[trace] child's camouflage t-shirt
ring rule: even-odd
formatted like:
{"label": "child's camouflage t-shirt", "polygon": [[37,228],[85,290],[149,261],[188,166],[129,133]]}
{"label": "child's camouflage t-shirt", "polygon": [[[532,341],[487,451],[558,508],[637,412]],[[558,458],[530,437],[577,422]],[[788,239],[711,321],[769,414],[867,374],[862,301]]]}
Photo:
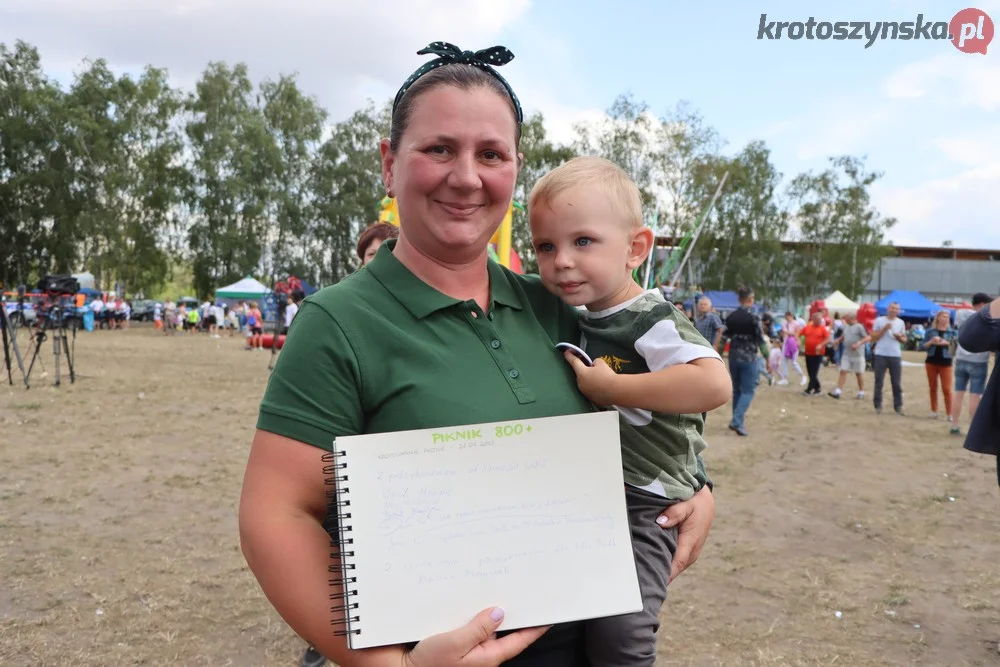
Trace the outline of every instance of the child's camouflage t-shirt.
{"label": "child's camouflage t-shirt", "polygon": [[[581,308],[582,347],[592,359],[602,358],[616,373],[631,374],[651,372],[703,358],[722,359],[685,315],[668,302],[654,289],[607,310],[592,312]],[[698,456],[705,448],[703,414],[678,415],[614,406],[620,414],[623,468],[626,483],[668,499],[686,500],[701,488],[705,473],[699,468]]]}

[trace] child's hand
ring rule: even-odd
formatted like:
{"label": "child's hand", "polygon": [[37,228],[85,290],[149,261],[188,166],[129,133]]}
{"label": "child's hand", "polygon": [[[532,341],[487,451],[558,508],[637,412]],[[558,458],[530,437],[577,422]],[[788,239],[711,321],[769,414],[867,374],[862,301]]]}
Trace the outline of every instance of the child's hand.
{"label": "child's hand", "polygon": [[618,378],[617,374],[611,369],[603,359],[596,359],[593,366],[589,367],[571,351],[565,351],[564,356],[576,373],[578,388],[587,398],[600,407],[606,407],[614,404],[614,393],[613,388]]}

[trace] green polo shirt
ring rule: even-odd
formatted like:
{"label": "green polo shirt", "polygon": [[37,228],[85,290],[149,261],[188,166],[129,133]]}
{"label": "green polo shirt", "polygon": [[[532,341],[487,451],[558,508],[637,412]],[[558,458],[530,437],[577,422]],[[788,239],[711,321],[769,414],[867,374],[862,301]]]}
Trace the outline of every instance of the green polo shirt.
{"label": "green polo shirt", "polygon": [[538,277],[518,275],[490,260],[490,305],[485,314],[474,301],[462,301],[442,294],[417,278],[392,255],[395,240],[385,241],[370,264],[338,283],[315,293],[302,303],[271,376],[261,404],[257,427],[328,450],[337,436],[440,427],[591,412],[594,408],[577,390],[573,370],[553,346],[554,342],[579,340],[578,314],[544,289]]}

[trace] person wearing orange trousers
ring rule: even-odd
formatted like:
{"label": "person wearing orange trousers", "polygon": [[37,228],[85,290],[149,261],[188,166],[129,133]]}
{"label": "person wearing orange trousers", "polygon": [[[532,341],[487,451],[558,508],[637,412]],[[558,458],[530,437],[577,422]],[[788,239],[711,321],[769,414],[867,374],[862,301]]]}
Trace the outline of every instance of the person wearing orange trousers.
{"label": "person wearing orange trousers", "polygon": [[949,423],[952,418],[952,392],[953,380],[952,357],[952,345],[957,337],[957,332],[950,326],[950,313],[943,309],[936,314],[932,325],[926,332],[921,348],[927,352],[925,364],[929,384],[931,416],[936,418],[938,414],[938,384],[940,383],[944,399],[944,406]]}

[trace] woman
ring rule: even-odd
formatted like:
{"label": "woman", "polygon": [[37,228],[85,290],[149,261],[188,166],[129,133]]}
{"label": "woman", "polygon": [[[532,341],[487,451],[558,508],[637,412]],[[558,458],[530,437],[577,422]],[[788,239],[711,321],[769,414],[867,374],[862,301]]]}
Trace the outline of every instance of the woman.
{"label": "woman", "polygon": [[372,223],[372,224],[362,232],[357,244],[356,251],[362,266],[367,265],[375,256],[379,248],[382,244],[386,240],[398,237],[399,231],[397,227],[388,223],[380,222]]}
{"label": "woman", "polygon": [[[591,407],[576,390],[574,373],[551,345],[579,337],[576,312],[548,293],[536,278],[517,275],[488,260],[487,246],[511,202],[519,165],[520,106],[506,82],[488,66],[506,63],[513,56],[501,46],[474,54],[437,42],[424,51],[441,55],[409,78],[394,102],[390,138],[381,142],[384,182],[389,196],[396,197],[402,222],[398,239],[385,241],[365,269],[305,300],[266,389],[247,466],[240,511],[241,542],[247,561],[272,604],[298,634],[342,667],[497,665],[524,652],[509,664],[567,667],[583,664],[582,641],[577,623],[492,636],[504,618],[501,609],[485,609],[464,628],[423,640],[412,648],[393,646],[355,652],[330,629],[342,621],[343,613],[332,613],[328,568],[336,565],[325,529],[326,497],[320,455],[337,436],[589,412]],[[668,524],[679,528],[672,578],[698,557],[714,513],[714,500],[707,486],[692,499],[667,509]],[[400,600],[419,614],[420,600]]]}
{"label": "woman", "polygon": [[[994,359],[994,367],[986,389],[970,425],[964,447],[971,451],[997,456],[998,483],[1000,483],[1000,365]],[[983,308],[966,322],[962,327],[959,339],[960,346],[970,352],[989,352],[1000,353],[1000,298],[996,298],[989,306]]]}
{"label": "woman", "polygon": [[931,327],[926,330],[920,349],[927,352],[925,363],[930,395],[931,418],[938,418],[938,386],[939,380],[944,398],[944,406],[950,423],[952,412],[952,385],[953,379],[951,346],[956,337],[956,332],[950,325],[950,313],[946,310],[941,310],[935,316]]}

